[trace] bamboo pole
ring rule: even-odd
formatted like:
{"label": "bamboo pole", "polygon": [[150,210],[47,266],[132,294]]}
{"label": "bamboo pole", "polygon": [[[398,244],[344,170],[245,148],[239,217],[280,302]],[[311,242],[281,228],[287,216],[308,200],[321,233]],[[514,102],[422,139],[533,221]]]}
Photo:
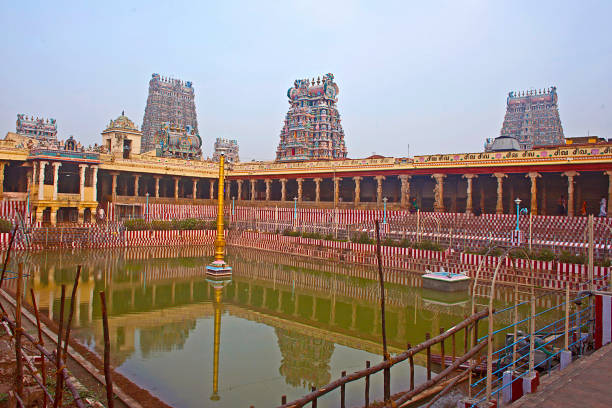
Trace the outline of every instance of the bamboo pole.
{"label": "bamboo pole", "polygon": [[[33,288],[31,287],[30,292],[32,300],[32,304],[35,314],[37,326],[38,338],[38,343],[44,347],[44,342],[41,328],[39,312]],[[45,391],[46,389],[46,383],[45,356],[41,351],[41,373],[42,383],[45,384]],[[43,393],[43,408],[47,408],[47,393]]]}
{"label": "bamboo pole", "polygon": [[[62,374],[64,377],[64,382],[66,386],[70,391],[73,397],[74,401],[78,408],[85,408],[83,403],[78,392],[68,377],[67,370],[62,370]],[[50,362],[57,361],[58,359],[52,353],[48,351],[37,342],[31,335],[26,332],[23,332],[23,336],[34,345],[34,347],[40,351]],[[1,318],[14,330],[15,323],[11,321],[6,317]],[[60,365],[64,362],[60,360]]]}
{"label": "bamboo pole", "polygon": [[[369,408],[369,400],[370,380],[370,376],[368,373],[365,378],[365,393],[364,397],[365,401],[365,408]],[[366,361],[366,369],[370,369],[370,361]]]}
{"label": "bamboo pole", "polygon": [[565,308],[565,318],[564,341],[564,348],[565,350],[569,350],[569,327],[570,305],[570,291],[569,284],[566,284]]}
{"label": "bamboo pole", "polygon": [[114,408],[113,388],[111,372],[110,367],[110,344],[107,312],[105,292],[100,292],[103,322],[104,338],[104,370],[106,387],[107,401],[107,408]]}
{"label": "bamboo pole", "polygon": [[[344,384],[342,384],[340,388],[341,398],[340,408],[344,408],[346,407],[345,403],[346,385]],[[346,371],[342,371],[341,374],[342,377],[346,376]]]}
{"label": "bamboo pole", "polygon": [[[431,348],[429,345],[426,349],[426,362],[427,376],[427,380],[431,380]],[[430,338],[430,333],[426,333],[425,335],[426,343]]]}
{"label": "bamboo pole", "polygon": [[16,302],[15,329],[15,347],[16,363],[15,386],[15,391],[19,397],[23,397],[23,377],[22,344],[21,338],[22,334],[21,316],[22,312],[22,296],[23,274],[23,266],[20,262],[18,266]]}
{"label": "bamboo pole", "polygon": [[[76,297],[76,293],[78,286],[81,273],[82,265],[78,265],[76,274],[72,290],[70,308],[67,326],[65,338],[64,343],[64,347],[63,356],[67,356],[68,344],[69,342],[71,327],[75,306]],[[67,363],[67,357],[66,358]]]}
{"label": "bamboo pole", "polygon": [[61,285],[61,290],[60,313],[58,335],[57,343],[56,360],[56,388],[53,406],[55,408],[61,406],[62,390],[62,383],[60,379],[61,378],[64,367],[61,363],[62,359],[62,348],[61,350],[64,315],[65,297],[65,285]]}
{"label": "bamboo pole", "polygon": [[462,364],[478,353],[487,344],[483,341],[471,349],[468,353],[461,357],[434,378],[423,383],[413,390],[402,394],[399,398],[394,401],[396,406],[400,406],[408,401],[420,393],[436,384],[455,370]]}
{"label": "bamboo pole", "polygon": [[437,401],[444,395],[449,391],[460,381],[468,374],[472,371],[471,370],[480,364],[482,360],[482,356],[481,358],[473,360],[469,367],[458,375],[451,381],[439,392],[430,400],[428,404],[425,408],[431,408],[436,401]]}
{"label": "bamboo pole", "polygon": [[514,314],[513,337],[512,358],[512,371],[514,371],[516,367],[517,349],[518,323],[519,319],[518,306],[518,283],[515,283],[514,298]]}

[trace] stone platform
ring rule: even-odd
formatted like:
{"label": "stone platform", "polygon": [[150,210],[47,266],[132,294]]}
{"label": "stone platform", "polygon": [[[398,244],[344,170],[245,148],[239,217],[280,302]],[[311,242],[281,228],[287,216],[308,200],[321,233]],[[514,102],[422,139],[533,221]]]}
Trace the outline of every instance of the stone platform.
{"label": "stone platform", "polygon": [[591,355],[576,361],[564,370],[555,372],[548,376],[542,377],[538,393],[527,395],[509,406],[520,408],[604,408],[612,407],[612,344],[608,344]]}

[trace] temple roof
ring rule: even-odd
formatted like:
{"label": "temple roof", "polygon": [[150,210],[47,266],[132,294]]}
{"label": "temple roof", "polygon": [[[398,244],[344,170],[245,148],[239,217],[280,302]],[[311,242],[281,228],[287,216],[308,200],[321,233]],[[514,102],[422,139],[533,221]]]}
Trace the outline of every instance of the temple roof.
{"label": "temple roof", "polygon": [[114,120],[110,120],[110,122],[106,130],[113,129],[118,129],[116,128],[122,129],[133,130],[138,131],[138,129],[130,119],[126,116],[125,115],[123,110],[122,113],[118,118]]}

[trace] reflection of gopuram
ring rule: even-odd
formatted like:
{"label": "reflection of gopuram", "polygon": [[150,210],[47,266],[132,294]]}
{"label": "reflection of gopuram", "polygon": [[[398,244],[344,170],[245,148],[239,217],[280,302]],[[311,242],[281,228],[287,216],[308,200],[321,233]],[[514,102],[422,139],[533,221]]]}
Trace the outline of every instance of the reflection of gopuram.
{"label": "reflection of gopuram", "polygon": [[147,358],[151,353],[158,352],[170,351],[178,349],[182,349],[191,331],[195,329],[196,325],[195,319],[186,319],[188,320],[167,323],[160,326],[148,327],[140,330],[140,345],[143,357]]}
{"label": "reflection of gopuram", "polygon": [[334,349],[334,344],[324,340],[313,337],[307,336],[281,328],[276,328],[275,330],[278,340],[278,344],[282,355],[282,359],[279,371],[290,385],[298,387],[319,387],[330,382],[331,377],[330,370],[330,362]]}

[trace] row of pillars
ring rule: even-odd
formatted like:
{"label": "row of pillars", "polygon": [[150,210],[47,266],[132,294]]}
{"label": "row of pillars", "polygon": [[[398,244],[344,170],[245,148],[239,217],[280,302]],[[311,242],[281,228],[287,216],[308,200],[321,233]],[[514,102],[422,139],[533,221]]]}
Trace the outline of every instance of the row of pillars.
{"label": "row of pillars", "polygon": [[[434,212],[445,212],[444,201],[444,182],[447,174],[436,173],[430,176],[435,180],[434,195]],[[530,172],[524,175],[530,180],[530,210],[532,214],[538,214],[538,196],[537,179],[543,177],[537,172]],[[568,216],[574,216],[574,178],[580,174],[576,171],[567,171],[561,174],[568,179],[567,202]],[[401,208],[407,208],[410,201],[410,191],[411,175],[398,175],[401,182],[400,199]],[[500,214],[504,212],[503,202],[504,180],[509,176],[505,173],[495,173],[491,175],[497,179],[497,190],[496,213]],[[466,213],[473,213],[473,180],[484,175],[470,174],[461,175],[467,181],[466,202]],[[385,176],[379,175],[373,177],[376,181],[376,203],[381,204],[383,200],[383,183]],[[351,177],[355,184],[354,191],[354,204],[360,204],[362,176]],[[334,204],[339,203],[341,177],[333,177],[334,195]],[[303,202],[303,183],[306,178],[297,178],[297,202]],[[323,178],[313,178],[315,185],[315,203],[321,202],[320,186]],[[287,201],[287,178],[277,179],[281,184],[281,201]],[[271,194],[271,184],[276,180],[270,179],[264,179],[265,187],[265,200],[270,202]],[[257,179],[250,179],[250,201],[255,201]],[[112,189],[113,201],[116,197],[118,172],[112,172]],[[237,179],[237,200],[241,202],[243,186],[245,180]],[[174,198],[179,199],[179,183],[180,177],[174,177]],[[612,171],[604,172],[610,179],[608,193],[610,201],[612,201]],[[160,180],[162,176],[155,176],[155,197],[159,197]],[[193,178],[192,196],[195,201],[197,193],[197,185],[198,179]],[[134,191],[138,194],[140,175],[134,175]],[[210,179],[210,198],[214,197],[215,179]],[[226,180],[226,199],[230,200],[230,193],[229,184],[232,180]],[[81,166],[81,185],[83,182],[84,168]],[[54,163],[55,175],[59,167],[59,163]],[[94,184],[96,179],[96,169],[94,165]],[[41,161],[41,175],[44,167]],[[56,182],[53,190],[57,190]]]}
{"label": "row of pillars", "polygon": [[[377,183],[377,203],[380,204],[383,200],[383,189],[382,184],[386,176],[374,176]],[[361,192],[360,184],[363,177],[357,176],[352,178],[355,183],[355,203],[359,204]],[[334,191],[334,203],[338,203],[339,199],[340,185],[341,177],[333,177]],[[320,185],[323,180],[322,178],[313,178],[315,185],[315,203],[321,202]],[[303,186],[304,178],[297,178],[297,202],[303,202]],[[270,201],[271,193],[271,183],[275,180],[271,179],[263,179],[266,185],[265,196],[265,201]],[[289,179],[283,178],[279,180],[281,184],[281,201],[287,201],[286,192],[286,184]],[[257,179],[250,179],[251,196],[250,200],[255,202]],[[410,176],[405,175],[400,176],[402,183],[402,191],[407,191],[410,187],[406,187]],[[238,192],[237,194],[238,200],[241,200],[242,194],[242,185],[245,180],[236,180],[238,187]],[[404,204],[403,198],[404,194],[402,192],[402,203]]]}
{"label": "row of pillars", "polygon": [[[45,167],[50,163],[46,161],[38,161],[38,200],[40,201],[44,200],[44,189]],[[53,199],[55,202],[58,198],[58,184],[59,170],[62,164],[61,162],[52,162],[51,164],[53,168]],[[84,191],[85,181],[85,172],[89,164],[79,164],[79,183],[80,200],[85,202],[85,195]],[[92,186],[97,186],[97,177],[98,165],[91,165],[92,171]],[[92,201],[97,201],[97,189],[94,187]],[[34,162],[34,168],[36,172],[36,162]]]}
{"label": "row of pillars", "polygon": [[[111,192],[113,201],[115,201],[117,196],[117,179],[120,173],[118,172],[111,172],[112,181]],[[155,181],[155,192],[154,197],[159,198],[160,196],[160,181],[163,176],[155,175],[153,177]],[[179,182],[181,177],[176,176],[173,177],[174,185],[174,198],[178,200],[179,196]],[[134,195],[138,197],[138,193],[140,185],[140,175],[137,174],[133,176],[134,178]],[[197,184],[200,179],[194,178],[192,180],[192,197],[195,201],[197,194]],[[214,189],[216,180],[212,179],[210,181],[210,186],[209,197],[214,198]],[[229,190],[226,182],[226,195],[229,195]]]}

